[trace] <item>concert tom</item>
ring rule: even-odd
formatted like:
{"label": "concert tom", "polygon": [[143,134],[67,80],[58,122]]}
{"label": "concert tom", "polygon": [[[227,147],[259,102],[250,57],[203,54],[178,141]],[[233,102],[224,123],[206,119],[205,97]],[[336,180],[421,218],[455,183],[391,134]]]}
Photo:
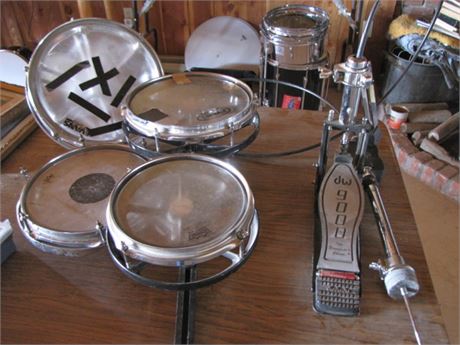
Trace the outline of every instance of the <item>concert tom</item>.
{"label": "concert tom", "polygon": [[[115,264],[126,274],[138,282],[151,286],[169,289],[193,288],[210,284],[222,279],[242,265],[250,255],[255,245],[259,229],[257,213],[255,209],[253,195],[244,177],[231,165],[210,156],[191,153],[182,153],[158,157],[133,170],[118,183],[111,196],[107,209],[107,220],[108,228],[107,237],[108,247]],[[171,283],[150,273],[156,269],[161,271],[160,267],[184,268],[210,262],[223,256],[225,265],[217,265],[218,273],[204,270],[205,276],[185,283],[176,281],[176,274]]]}
{"label": "concert tom", "polygon": [[129,171],[145,162],[145,159],[131,151],[127,146],[117,145],[97,145],[74,150],[55,158],[44,166],[28,180],[22,191],[17,207],[18,222],[23,235],[36,247],[43,251],[59,255],[74,256],[84,253],[86,250],[96,248],[104,244],[105,212],[108,202],[108,198],[115,184]]}
{"label": "concert tom", "polygon": [[234,78],[221,74],[202,72],[186,72],[150,80],[136,88],[127,98],[126,105],[123,110],[125,120],[124,125],[125,133],[129,143],[133,149],[147,157],[154,157],[163,153],[192,152],[199,152],[207,154],[223,155],[235,152],[247,146],[255,139],[259,129],[259,118],[255,108],[255,103],[252,90],[244,83]]}
{"label": "concert tom", "polygon": [[[320,69],[328,65],[328,57],[325,45],[327,31],[329,23],[329,17],[327,12],[317,7],[302,5],[293,5],[289,4],[269,11],[263,19],[260,28],[263,45],[260,73],[264,79],[272,79],[278,81],[293,83],[325,97],[326,84],[320,77]],[[318,109],[319,100],[305,92],[276,83],[263,82],[259,91],[264,105],[287,108],[295,108]]]}

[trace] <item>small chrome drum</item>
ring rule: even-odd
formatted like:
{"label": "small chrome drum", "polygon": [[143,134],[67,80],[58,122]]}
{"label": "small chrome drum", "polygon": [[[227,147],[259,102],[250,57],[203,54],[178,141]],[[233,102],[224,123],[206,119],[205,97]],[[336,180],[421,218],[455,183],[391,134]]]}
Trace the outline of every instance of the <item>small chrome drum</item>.
{"label": "small chrome drum", "polygon": [[259,125],[259,118],[256,112],[254,99],[252,91],[247,85],[236,79],[228,76],[213,73],[199,72],[190,72],[166,76],[149,81],[139,86],[127,97],[126,106],[123,110],[125,117],[125,132],[129,143],[134,150],[148,157],[154,157],[161,153],[184,152],[201,152],[211,154],[227,154],[241,149],[253,141],[258,133]]}
{"label": "small chrome drum", "polygon": [[[132,278],[146,285],[171,289],[199,287],[221,279],[238,268],[248,257],[254,248],[258,233],[258,218],[254,206],[253,194],[243,176],[231,165],[211,157],[195,154],[174,154],[155,159],[135,169],[122,179],[113,192],[107,209],[108,239],[108,246],[116,265]],[[183,268],[209,261],[220,256],[230,260],[230,264],[219,273],[186,284],[160,281],[147,278],[142,275],[139,266],[146,264]]]}
{"label": "small chrome drum", "polygon": [[[260,27],[263,46],[260,73],[264,79],[278,80],[293,83],[321,95],[325,96],[326,83],[320,77],[320,69],[328,65],[328,56],[325,47],[325,42],[329,19],[327,12],[317,7],[302,5],[286,5],[269,11],[263,19]],[[298,109],[302,108],[313,109],[318,109],[318,100],[302,91],[287,88],[276,83],[268,83],[263,82],[259,91],[263,104],[269,106]]]}
{"label": "small chrome drum", "polygon": [[62,155],[54,159],[41,168],[26,184],[21,194],[17,207],[18,222],[25,237],[35,246],[43,251],[58,254],[73,256],[80,254],[85,250],[98,247],[104,244],[104,237],[102,232],[105,227],[105,213],[111,191],[117,182],[129,171],[145,162],[144,158],[130,151],[128,147],[119,145],[100,145],[75,150]]}
{"label": "small chrome drum", "polygon": [[124,141],[124,135],[121,129],[121,103],[128,92],[138,84],[163,75],[162,67],[154,50],[139,34],[116,22],[102,19],[91,18],[71,21],[56,28],[45,37],[33,53],[27,75],[27,101],[39,125],[51,138],[67,148],[72,148],[104,143],[118,143]]}

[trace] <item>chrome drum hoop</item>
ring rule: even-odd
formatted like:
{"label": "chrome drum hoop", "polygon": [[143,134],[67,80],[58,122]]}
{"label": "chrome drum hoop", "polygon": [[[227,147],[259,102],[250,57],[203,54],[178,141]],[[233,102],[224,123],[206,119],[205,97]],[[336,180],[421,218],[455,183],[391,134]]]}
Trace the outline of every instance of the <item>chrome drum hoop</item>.
{"label": "chrome drum hoop", "polygon": [[[148,81],[139,86],[128,95],[123,111],[125,120],[134,130],[147,137],[153,137],[166,141],[180,141],[188,144],[199,143],[208,140],[222,137],[240,128],[247,123],[255,115],[255,104],[253,92],[246,84],[235,78],[221,74],[205,72],[185,72],[179,74],[165,76]],[[217,84],[217,97],[212,97],[207,94],[212,90],[212,86],[208,86],[208,90],[200,90],[207,86],[206,82]],[[152,97],[155,89],[167,94],[168,97],[162,97],[158,95],[158,99],[145,100],[146,97]],[[178,93],[173,105],[169,99],[173,92]],[[186,113],[192,105],[199,113]],[[188,91],[194,91],[195,98],[185,93]],[[236,102],[238,107],[232,108],[232,102]],[[215,106],[206,104],[206,102],[214,102]],[[142,108],[142,111],[136,111],[134,107]],[[201,124],[200,116],[205,118]],[[202,104],[193,104],[194,100]],[[134,105],[141,103],[145,106]],[[233,96],[231,92],[238,93]],[[242,101],[246,104],[239,105]],[[155,114],[149,114],[153,110]],[[186,96],[180,97],[181,93]]]}
{"label": "chrome drum hoop", "polygon": [[[329,17],[327,12],[318,7],[303,5],[287,5],[273,9],[266,14],[260,26],[261,36],[263,45],[262,54],[262,60],[272,59],[286,65],[304,65],[317,63],[325,59],[327,54],[325,46],[326,35],[329,23]],[[308,23],[311,27],[305,27]]]}
{"label": "chrome drum hoop", "polygon": [[216,157],[223,157],[234,154],[246,148],[256,139],[260,129],[260,117],[256,111],[255,114],[248,122],[241,125],[241,127],[226,135],[215,139],[209,139],[199,143],[189,143],[182,141],[168,141],[153,137],[148,137],[143,135],[135,130],[125,121],[123,127],[127,142],[133,151],[149,159],[156,158],[164,154],[183,153],[191,152],[208,155]]}
{"label": "chrome drum hoop", "polygon": [[[155,265],[177,267],[189,266],[208,261],[238,247],[244,239],[249,236],[255,212],[253,195],[244,177],[230,164],[212,157],[196,154],[174,154],[155,159],[140,166],[129,173],[117,184],[111,196],[107,209],[107,230],[112,238],[115,246],[126,257]],[[199,200],[191,200],[190,212],[184,215],[176,213],[182,211],[175,209],[170,213],[174,203],[168,194],[150,198],[150,204],[157,205],[138,212],[132,208],[138,208],[139,199],[144,199],[149,193],[149,188],[163,186],[174,179],[177,183],[173,190],[178,190],[186,195],[197,195],[196,188],[208,190],[210,186],[198,185],[210,179],[218,170],[219,184],[225,185],[219,196],[232,194],[236,191],[238,195],[238,204],[227,206],[230,215],[222,216],[227,227],[223,229],[215,229],[218,224],[210,224],[202,213],[191,214],[194,207],[206,207],[212,207],[215,214],[217,205],[199,205]],[[166,230],[161,228],[161,224],[167,224],[167,233],[171,237],[174,232],[171,227],[179,221],[177,239],[172,239],[163,234]],[[194,183],[189,188],[182,176],[190,176]],[[123,211],[126,215],[119,214],[119,200],[123,200]],[[182,170],[178,170],[178,176],[174,176],[176,167],[189,169],[181,175]],[[208,232],[203,236],[196,237],[195,234],[200,232],[202,227]],[[203,174],[203,179],[197,181],[196,168]],[[129,216],[137,222],[130,223]],[[125,199],[126,192],[131,199]],[[141,229],[143,225],[148,231]],[[131,190],[129,184],[134,184]],[[169,221],[164,223],[164,217]],[[156,220],[154,224],[148,221]],[[155,211],[159,216],[153,215]],[[196,164],[193,168],[190,164]]]}
{"label": "chrome drum hoop", "polygon": [[[30,108],[39,126],[52,140],[69,149],[105,143],[122,143],[124,138],[121,128],[121,101],[130,89],[141,83],[164,74],[157,54],[147,41],[135,31],[120,23],[100,18],[85,18],[67,22],[55,28],[42,39],[32,55],[26,76],[26,98]],[[117,48],[122,47],[121,51]]]}
{"label": "chrome drum hoop", "polygon": [[[86,153],[102,151],[123,152],[129,153],[134,158],[133,162],[136,161],[135,166],[145,162],[145,158],[133,152],[126,145],[107,144],[105,145],[91,146],[71,151],[63,154],[51,160],[36,172],[27,182],[21,192],[19,200],[17,204],[16,211],[17,218],[20,230],[29,242],[42,251],[54,254],[69,256],[78,256],[91,249],[97,248],[105,244],[105,223],[104,214],[101,214],[100,219],[94,219],[94,227],[75,231],[67,231],[42,224],[34,218],[28,206],[28,197],[38,180],[47,174],[51,169],[67,159]],[[120,167],[124,174],[128,168],[129,170],[135,167]],[[49,178],[54,178],[52,173]]]}
{"label": "chrome drum hoop", "polygon": [[[144,262],[135,262],[129,263],[125,255],[115,247],[114,241],[109,232],[106,233],[107,248],[112,259],[116,266],[126,275],[137,282],[149,287],[175,291],[180,290],[195,289],[200,288],[214,284],[222,280],[239,269],[250,257],[257,243],[259,232],[259,218],[256,210],[250,228],[250,233],[248,238],[239,245],[239,253],[235,253],[231,251],[224,252],[221,256],[230,261],[229,265],[221,271],[215,274],[199,279],[186,282],[176,282],[159,280],[146,277],[142,275],[142,270],[148,265]],[[177,267],[180,269],[185,267]]]}

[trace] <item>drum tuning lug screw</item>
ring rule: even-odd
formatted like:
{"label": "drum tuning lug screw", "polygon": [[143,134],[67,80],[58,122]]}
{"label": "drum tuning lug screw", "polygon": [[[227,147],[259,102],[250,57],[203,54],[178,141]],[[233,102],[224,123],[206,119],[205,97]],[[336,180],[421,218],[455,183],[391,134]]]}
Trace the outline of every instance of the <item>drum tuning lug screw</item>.
{"label": "drum tuning lug screw", "polygon": [[79,136],[79,142],[83,144],[84,147],[85,145],[85,139],[82,133],[80,133]]}
{"label": "drum tuning lug screw", "polygon": [[121,245],[123,259],[125,263],[125,266],[129,269],[133,268],[132,267],[132,266],[129,262],[128,257],[126,255],[127,250],[128,252],[128,247],[122,240]]}
{"label": "drum tuning lug screw", "polygon": [[105,243],[105,239],[106,227],[99,221],[97,221],[96,226],[96,228],[99,233],[102,243]]}
{"label": "drum tuning lug screw", "polygon": [[237,234],[237,238],[241,240],[242,240],[249,236],[249,230],[247,229],[248,230],[243,230],[238,232]]}
{"label": "drum tuning lug screw", "polygon": [[29,172],[26,168],[22,167],[20,167],[19,172],[19,174],[27,180],[30,176],[29,177]]}
{"label": "drum tuning lug screw", "polygon": [[155,129],[155,136],[154,134],[155,146],[156,152],[159,153],[160,151],[159,143],[158,134],[159,134],[157,129]]}

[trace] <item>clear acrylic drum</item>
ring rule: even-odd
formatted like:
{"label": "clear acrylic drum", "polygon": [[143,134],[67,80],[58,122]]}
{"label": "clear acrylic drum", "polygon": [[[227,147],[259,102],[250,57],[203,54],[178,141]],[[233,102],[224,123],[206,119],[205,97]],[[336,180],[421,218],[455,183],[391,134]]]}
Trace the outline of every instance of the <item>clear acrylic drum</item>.
{"label": "clear acrylic drum", "polygon": [[128,97],[123,111],[125,120],[125,132],[129,143],[134,150],[149,157],[154,157],[162,153],[187,152],[197,152],[213,154],[225,154],[239,150],[248,145],[255,139],[259,128],[259,118],[255,109],[255,104],[252,90],[244,83],[234,78],[220,74],[201,72],[188,72],[161,77],[147,82],[134,90]]}
{"label": "clear acrylic drum", "polygon": [[[107,207],[108,247],[117,266],[132,278],[147,285],[171,289],[196,287],[220,280],[243,264],[251,253],[258,235],[258,219],[251,190],[243,176],[230,164],[209,156],[182,153],[164,156],[153,160],[135,169],[122,179],[115,188]],[[193,266],[212,260],[222,255],[229,263],[218,273],[184,285],[176,282],[163,282],[144,277],[138,267],[142,265],[166,266],[180,268]]]}

